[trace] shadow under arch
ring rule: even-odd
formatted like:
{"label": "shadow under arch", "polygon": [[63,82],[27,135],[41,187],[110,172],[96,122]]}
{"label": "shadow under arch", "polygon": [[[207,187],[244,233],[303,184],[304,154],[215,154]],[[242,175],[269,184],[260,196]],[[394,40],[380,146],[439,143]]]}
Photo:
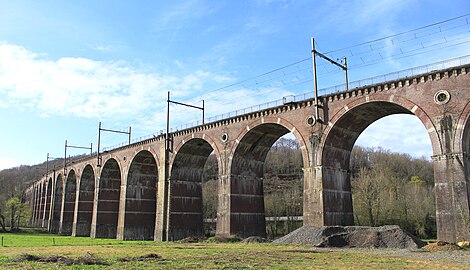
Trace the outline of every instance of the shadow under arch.
{"label": "shadow under arch", "polygon": [[64,202],[62,218],[59,231],[59,234],[64,235],[72,235],[72,228],[74,216],[76,197],[76,188],[77,178],[74,170],[70,170],[67,175],[65,183],[64,194]]}
{"label": "shadow under arch", "polygon": [[170,192],[169,197],[170,199],[168,240],[172,241],[181,239],[191,236],[200,236],[204,235],[203,224],[202,179],[204,166],[210,154],[214,151],[216,155],[220,173],[220,161],[219,154],[212,139],[208,136],[196,136],[185,141],[176,148],[176,154],[171,162],[170,175]]}
{"label": "shadow under arch", "polygon": [[[470,102],[468,102],[463,112],[460,122],[458,126],[463,126],[463,129],[461,133],[461,137],[454,141],[461,141],[461,149],[460,151],[461,155],[457,155],[457,161],[459,165],[463,167],[464,175],[463,179],[465,182],[467,193],[467,198],[458,198],[463,200],[459,203],[462,205],[466,203],[468,205],[462,206],[463,210],[461,211],[466,211],[470,213],[470,197]],[[468,216],[467,215],[467,219],[470,219]],[[466,119],[464,118],[466,114]]]}
{"label": "shadow under arch", "polygon": [[101,172],[98,195],[97,216],[96,222],[95,237],[98,238],[116,238],[117,234],[118,217],[120,196],[121,174],[121,169],[116,159],[110,158],[105,162]]}
{"label": "shadow under arch", "polygon": [[123,240],[154,240],[156,213],[156,201],[158,174],[158,168],[156,160],[152,153],[146,150],[142,150],[134,156],[130,165],[127,177],[125,209],[124,218],[124,229]]}
{"label": "shadow under arch", "polygon": [[[37,210],[36,216],[36,220],[37,220],[41,223],[37,224],[40,226],[44,226],[42,224],[43,220],[46,220],[44,212],[45,206],[47,202],[46,200],[47,196],[47,184],[48,183],[44,182],[40,184],[39,184],[37,188],[37,194],[38,194],[36,210]],[[48,213],[47,215],[47,219],[49,217]]]}
{"label": "shadow under arch", "polygon": [[52,233],[56,233],[56,235],[59,231],[60,225],[60,220],[62,208],[63,194],[63,178],[62,174],[59,174],[56,179],[53,199],[53,207],[50,220],[50,232]]}
{"label": "shadow under arch", "polygon": [[291,124],[278,118],[273,119],[265,118],[260,122],[255,122],[250,125],[240,134],[236,140],[239,143],[232,149],[231,160],[229,167],[229,173],[230,181],[226,182],[229,186],[224,190],[229,190],[229,197],[225,200],[229,205],[229,207],[221,207],[221,209],[230,208],[229,216],[222,212],[217,215],[225,218],[225,222],[218,225],[218,235],[238,235],[242,237],[253,236],[257,236],[266,237],[266,228],[264,198],[263,184],[264,168],[266,157],[272,146],[277,140],[289,132],[293,133],[300,147],[302,153],[302,157],[304,168],[310,163],[305,145],[304,139]]}
{"label": "shadow under arch", "polygon": [[[317,156],[321,166],[322,200],[322,206],[323,218],[322,223],[325,225],[353,225],[354,223],[350,177],[350,158],[352,149],[358,137],[369,125],[382,118],[390,115],[399,114],[407,114],[416,115],[429,132],[432,122],[424,112],[418,107],[408,100],[395,97],[395,101],[383,100],[377,100],[355,105],[350,103],[348,111],[343,110],[332,118],[329,126],[322,135],[322,139]],[[440,147],[436,133],[428,132],[434,152],[439,151]]]}
{"label": "shadow under arch", "polygon": [[50,177],[45,185],[45,197],[41,198],[43,201],[40,216],[43,221],[42,227],[47,227],[47,222],[49,221],[51,208],[52,191],[53,183],[53,179]]}
{"label": "shadow under arch", "polygon": [[76,236],[90,236],[91,227],[93,210],[94,195],[95,185],[95,174],[92,166],[88,163],[83,170],[79,183],[79,193],[76,224],[74,224],[75,231],[74,234]]}
{"label": "shadow under arch", "polygon": [[[470,100],[466,106],[464,110],[457,126],[462,126],[463,128],[461,133],[461,137],[454,141],[460,141],[462,146],[458,145],[457,148],[461,147],[462,158],[462,162],[465,169],[465,178],[467,182],[467,186],[469,197],[470,195]],[[470,202],[470,197],[469,200]]]}

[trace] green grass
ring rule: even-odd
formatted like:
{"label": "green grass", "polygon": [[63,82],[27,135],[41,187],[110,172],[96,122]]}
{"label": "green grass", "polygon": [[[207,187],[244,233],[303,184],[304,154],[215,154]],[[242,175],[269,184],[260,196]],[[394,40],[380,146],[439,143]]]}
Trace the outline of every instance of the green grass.
{"label": "green grass", "polygon": [[[183,243],[167,242],[159,243],[151,241],[121,241],[109,239],[93,239],[85,237],[74,237],[60,236],[43,233],[27,233],[10,233],[0,234],[4,239],[5,246],[0,248],[0,269],[146,269],[427,269],[431,268],[462,269],[462,265],[445,262],[432,262],[385,256],[365,250],[351,252],[347,250],[313,250],[308,246],[300,246],[265,244],[221,243],[208,242],[202,243]],[[89,265],[77,264],[68,265],[64,262],[17,261],[26,254],[48,258],[62,256],[80,261],[84,258],[91,258],[107,264],[105,265]],[[139,255],[158,254],[163,259],[140,259]]]}
{"label": "green grass", "polygon": [[138,242],[139,243],[154,243],[151,241],[123,241],[112,239],[94,239],[87,237],[82,237],[60,236],[53,234],[42,232],[31,233],[30,231],[26,232],[22,232],[14,233],[0,233],[0,237],[3,241],[3,247],[36,247],[59,246],[78,246],[101,245],[107,245],[130,244]]}

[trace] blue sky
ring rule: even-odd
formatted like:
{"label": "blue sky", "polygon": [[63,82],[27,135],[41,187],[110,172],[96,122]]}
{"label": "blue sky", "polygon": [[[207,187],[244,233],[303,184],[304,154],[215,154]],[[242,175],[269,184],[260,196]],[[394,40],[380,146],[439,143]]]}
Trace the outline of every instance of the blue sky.
{"label": "blue sky", "polygon": [[[63,157],[64,141],[68,140],[69,145],[88,146],[92,143],[95,152],[97,143],[98,123],[102,122],[103,128],[125,130],[132,126],[133,138],[159,133],[165,126],[166,91],[172,91],[172,99],[200,106],[204,98],[208,117],[292,95],[312,91],[310,55],[310,37],[315,36],[317,49],[336,59],[347,54],[352,81],[470,54],[469,27],[463,24],[469,17],[359,46],[352,46],[400,33],[470,13],[470,5],[467,0],[431,1],[404,0],[310,1],[245,0],[241,1],[84,1],[14,1],[0,0],[0,123],[0,169],[26,164],[35,164],[45,161],[47,153],[54,157]],[[432,153],[426,132],[415,116],[398,116],[381,119],[365,131],[358,140],[359,145],[381,147],[418,156],[429,157]],[[326,87],[342,83],[342,74],[332,66],[319,61],[319,87]],[[173,127],[198,120],[199,112],[175,106],[172,110],[171,122]],[[105,148],[127,141],[124,135],[104,133],[102,143]],[[397,140],[405,130],[409,135],[406,140]],[[80,154],[85,151],[69,149],[69,154]]]}

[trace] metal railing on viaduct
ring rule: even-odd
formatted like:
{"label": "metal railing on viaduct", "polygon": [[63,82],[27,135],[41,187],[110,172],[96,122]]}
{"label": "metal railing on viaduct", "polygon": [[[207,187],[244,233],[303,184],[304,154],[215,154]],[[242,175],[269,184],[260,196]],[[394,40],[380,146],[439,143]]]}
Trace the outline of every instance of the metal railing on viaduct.
{"label": "metal railing on viaduct", "polygon": [[[349,167],[350,154],[355,141],[365,128],[380,118],[395,114],[411,114],[417,117],[428,132],[433,151],[438,239],[451,242],[469,238],[470,166],[469,158],[470,146],[470,56],[460,58],[351,83],[347,92],[341,86],[325,89],[316,101],[310,94],[293,96],[208,119],[204,125],[196,122],[173,130],[167,136],[163,134],[140,140],[69,162],[34,182],[26,191],[32,210],[31,223],[36,226],[47,227],[50,232],[67,235],[127,239],[153,239],[157,241],[175,240],[203,234],[202,174],[205,162],[211,153],[216,154],[218,169],[217,235],[266,236],[263,188],[264,161],[272,145],[283,135],[291,132],[299,144],[303,163],[303,226],[354,225]],[[408,136],[403,129],[403,137]]]}

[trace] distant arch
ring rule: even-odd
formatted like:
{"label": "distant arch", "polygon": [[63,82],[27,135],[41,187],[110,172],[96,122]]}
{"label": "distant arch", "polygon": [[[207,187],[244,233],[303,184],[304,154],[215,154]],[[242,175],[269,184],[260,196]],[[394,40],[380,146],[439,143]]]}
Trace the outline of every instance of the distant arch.
{"label": "distant arch", "polygon": [[176,149],[176,153],[171,163],[170,186],[170,222],[168,236],[168,240],[176,240],[191,236],[203,235],[203,213],[202,190],[202,177],[204,166],[208,158],[212,151],[216,151],[214,142],[209,136],[203,135],[198,135],[184,140]]}
{"label": "distant arch", "polygon": [[277,140],[286,134],[291,132],[294,136],[299,144],[302,155],[303,163],[304,167],[308,167],[311,162],[308,153],[304,138],[292,124],[281,118],[276,118],[266,117],[253,122],[244,129],[236,139],[234,147],[232,148],[231,161],[229,165],[230,185],[230,232],[222,232],[222,225],[218,226],[218,234],[236,234],[244,237],[253,235],[266,237],[266,230],[263,179],[264,175],[264,168],[266,157],[272,146]]}
{"label": "distant arch", "polygon": [[93,168],[89,163],[84,168],[80,179],[78,205],[77,220],[75,225],[75,236],[90,236],[92,219],[94,198],[95,186],[95,174]]}
{"label": "distant arch", "polygon": [[74,170],[73,169],[68,172],[67,177],[65,182],[64,195],[64,206],[60,228],[60,235],[71,235],[74,216],[77,186],[77,178]]}
{"label": "distant arch", "polygon": [[[53,184],[53,180],[54,179],[50,178],[46,181],[45,186],[45,196],[43,199],[44,203],[43,207],[44,206],[41,211],[41,217],[43,217],[44,222],[43,227],[46,227],[46,222],[48,222],[50,217],[51,208],[51,204],[53,189],[52,191]],[[44,208],[45,206],[45,210]]]}
{"label": "distant arch", "polygon": [[60,174],[56,177],[55,183],[54,196],[53,203],[53,207],[51,219],[51,226],[50,231],[53,233],[59,233],[61,215],[62,211],[63,193],[63,187],[64,189],[63,180],[63,176],[64,175]]}
{"label": "distant arch", "polygon": [[142,150],[135,155],[131,162],[127,176],[126,189],[126,193],[124,225],[124,232],[123,239],[128,240],[153,240],[154,238],[156,215],[156,201],[158,174],[158,168],[156,160],[153,154],[146,150]]}
{"label": "distant arch", "polygon": [[96,238],[116,238],[117,234],[117,230],[120,196],[121,174],[121,169],[116,159],[110,158],[103,165],[100,179],[97,211],[96,232]]}

